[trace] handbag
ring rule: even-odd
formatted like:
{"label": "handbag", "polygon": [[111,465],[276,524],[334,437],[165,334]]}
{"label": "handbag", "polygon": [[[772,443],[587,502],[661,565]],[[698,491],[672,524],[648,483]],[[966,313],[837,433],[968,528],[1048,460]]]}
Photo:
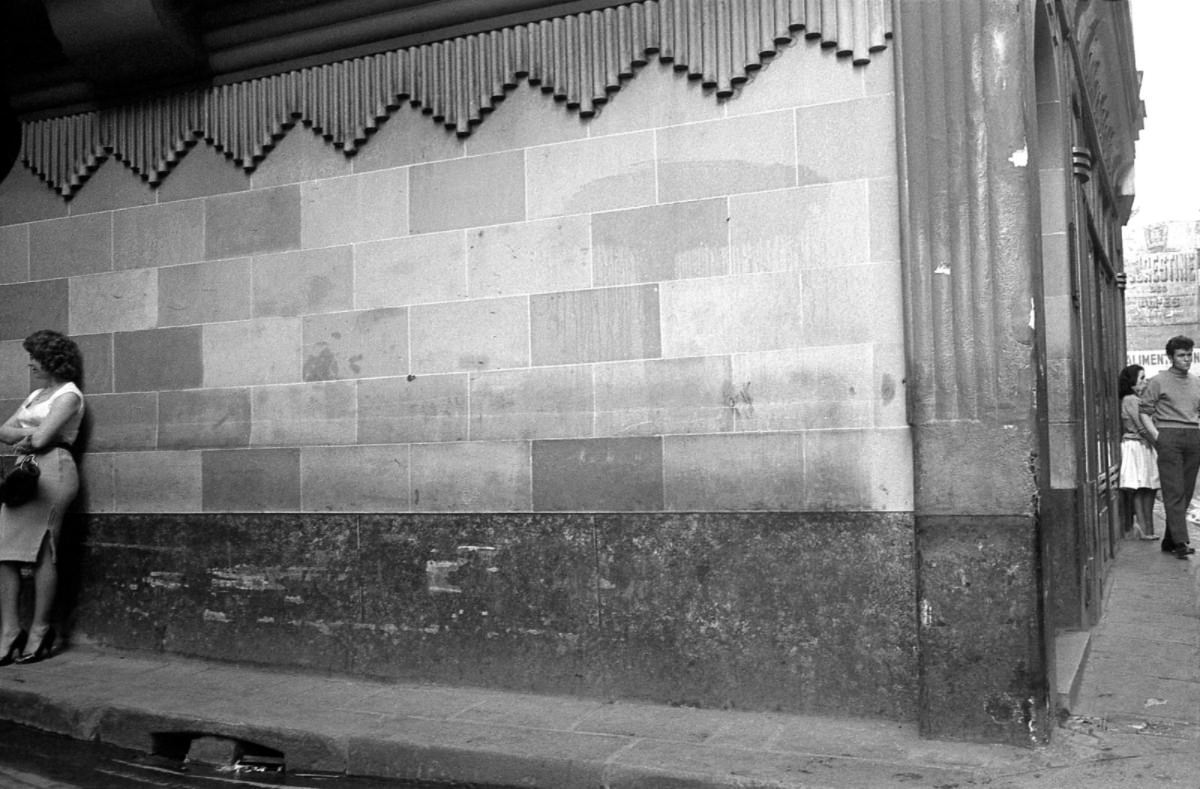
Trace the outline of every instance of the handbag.
{"label": "handbag", "polygon": [[37,493],[40,470],[35,458],[32,454],[26,454],[21,457],[0,483],[0,502],[11,507],[17,507],[36,497]]}

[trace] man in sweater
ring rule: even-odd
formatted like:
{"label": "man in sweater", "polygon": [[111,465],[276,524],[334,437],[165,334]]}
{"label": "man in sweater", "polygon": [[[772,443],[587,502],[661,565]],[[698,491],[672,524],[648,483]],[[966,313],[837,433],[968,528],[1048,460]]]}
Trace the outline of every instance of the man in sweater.
{"label": "man in sweater", "polygon": [[1187,509],[1195,490],[1197,475],[1200,470],[1200,379],[1190,375],[1194,345],[1193,339],[1185,336],[1175,336],[1166,343],[1166,352],[1172,366],[1154,376],[1141,395],[1141,409],[1152,417],[1159,432],[1157,443],[1157,460],[1166,519],[1166,534],[1162,542],[1162,550],[1172,552],[1180,559],[1187,559],[1195,550],[1190,547],[1186,519]]}

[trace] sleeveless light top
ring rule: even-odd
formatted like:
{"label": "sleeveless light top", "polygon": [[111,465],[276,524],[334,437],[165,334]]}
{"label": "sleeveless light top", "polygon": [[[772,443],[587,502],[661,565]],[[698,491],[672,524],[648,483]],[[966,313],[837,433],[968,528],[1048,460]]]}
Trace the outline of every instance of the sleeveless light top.
{"label": "sleeveless light top", "polygon": [[70,444],[74,443],[78,435],[84,411],[84,400],[82,392],[73,382],[67,382],[61,386],[47,399],[31,406],[28,404],[44,390],[38,389],[30,394],[15,414],[21,427],[36,428],[49,416],[53,402],[65,394],[72,393],[78,396],[79,402],[76,411],[63,426],[59,433],[59,440]]}

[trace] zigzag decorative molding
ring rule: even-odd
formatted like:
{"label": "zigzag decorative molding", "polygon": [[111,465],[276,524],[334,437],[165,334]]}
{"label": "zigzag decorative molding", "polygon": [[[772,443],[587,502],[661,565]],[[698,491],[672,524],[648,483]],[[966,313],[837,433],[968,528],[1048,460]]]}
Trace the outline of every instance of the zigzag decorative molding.
{"label": "zigzag decorative molding", "polygon": [[871,53],[885,48],[892,32],[889,0],[646,0],[616,7],[525,24],[203,90],[161,97],[113,109],[23,123],[21,162],[62,196],[69,198],[108,156],[114,156],[152,185],[159,185],[190,145],[202,138],[249,173],[263,160],[276,141],[299,120],[351,156],[404,100],[464,136],[524,77],[587,118],[653,53],[726,98],[800,31],[858,65],[868,63]]}

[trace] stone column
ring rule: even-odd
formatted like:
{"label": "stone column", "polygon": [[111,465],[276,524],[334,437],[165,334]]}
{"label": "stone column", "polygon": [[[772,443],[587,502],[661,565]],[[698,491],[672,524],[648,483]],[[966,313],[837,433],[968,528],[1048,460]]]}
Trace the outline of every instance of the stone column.
{"label": "stone column", "polygon": [[1035,139],[1036,103],[1033,77],[1034,0],[895,0],[897,73],[910,411],[914,442],[917,602],[920,684],[919,716],[923,736],[1026,744],[1044,735],[1048,722],[1047,655],[1039,577],[1037,365],[1033,305],[1039,289],[1036,279],[1038,195],[1029,147]]}

